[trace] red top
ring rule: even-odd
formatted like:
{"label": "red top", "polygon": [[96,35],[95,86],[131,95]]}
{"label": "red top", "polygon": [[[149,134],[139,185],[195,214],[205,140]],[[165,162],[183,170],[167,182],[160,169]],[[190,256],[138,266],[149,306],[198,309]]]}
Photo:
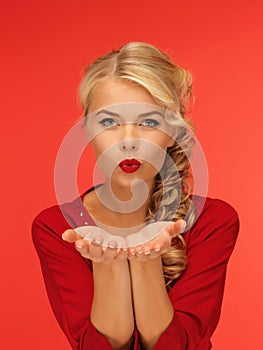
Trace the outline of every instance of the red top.
{"label": "red top", "polygon": [[[175,283],[169,294],[175,312],[171,323],[155,345],[154,350],[206,350],[211,349],[210,338],[216,327],[219,320],[224,288],[227,264],[235,244],[239,228],[239,221],[236,211],[228,204],[221,200],[207,198],[200,216],[194,225],[184,236],[187,248],[189,263],[185,272]],[[82,257],[75,248],[74,244],[63,241],[61,235],[68,228],[86,225],[95,225],[92,219],[83,205],[79,197],[76,201],[62,205],[63,215],[58,205],[41,212],[35,219],[33,223],[33,241],[40,260],[41,266],[50,303],[57,320],[68,339],[73,349],[90,350],[108,350],[112,348],[108,340],[96,330],[90,320],[90,314],[93,296],[93,283],[92,264],[90,260]],[[138,334],[137,330],[134,331],[135,338],[133,349],[140,350]],[[194,201],[197,208],[199,200],[197,196]]]}

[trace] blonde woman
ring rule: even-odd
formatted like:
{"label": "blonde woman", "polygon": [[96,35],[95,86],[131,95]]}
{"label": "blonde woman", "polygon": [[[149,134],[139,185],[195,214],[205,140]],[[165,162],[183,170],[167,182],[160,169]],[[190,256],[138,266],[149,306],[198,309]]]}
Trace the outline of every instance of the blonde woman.
{"label": "blonde woman", "polygon": [[[192,196],[189,157],[193,144],[185,125],[190,125],[186,118],[187,108],[192,96],[190,73],[172,63],[168,56],[153,46],[145,43],[128,43],[120,49],[100,58],[87,67],[80,88],[80,99],[85,129],[98,161],[106,171],[106,181],[99,186],[88,190],[79,198],[62,206],[57,205],[40,213],[33,222],[33,240],[40,260],[48,296],[55,316],[73,349],[97,350],[118,349],[151,349],[206,350],[211,349],[211,337],[219,320],[227,264],[235,244],[239,226],[237,214],[233,208],[222,200]],[[96,234],[87,238],[80,234],[77,228],[87,226],[87,232],[97,229]],[[145,240],[139,235],[147,226],[151,238]],[[136,238],[132,244],[120,244],[128,241],[129,237]],[[169,222],[162,230],[157,224]]]}

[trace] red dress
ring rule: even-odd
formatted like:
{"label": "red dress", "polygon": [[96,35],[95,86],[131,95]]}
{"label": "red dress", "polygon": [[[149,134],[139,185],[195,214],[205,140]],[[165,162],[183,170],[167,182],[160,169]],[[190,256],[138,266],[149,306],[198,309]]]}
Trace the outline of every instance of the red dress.
{"label": "red dress", "polygon": [[[219,321],[227,264],[237,238],[239,227],[239,221],[236,211],[228,204],[222,200],[207,198],[199,218],[190,230],[186,232],[184,236],[186,243],[189,263],[185,272],[174,284],[169,292],[169,296],[175,311],[173,319],[169,326],[156,343],[154,350],[206,350],[211,349],[210,339]],[[40,261],[47,292],[51,306],[58,322],[74,350],[108,350],[112,349],[108,340],[96,330],[90,320],[90,314],[93,296],[93,277],[91,261],[82,257],[75,249],[74,244],[63,241],[61,235],[66,229],[86,225],[95,225],[82,203],[82,199],[78,197],[75,201],[63,205],[63,215],[58,205],[42,211],[35,219],[32,227],[33,241]],[[133,349],[140,350],[138,333],[135,328]],[[198,206],[198,196],[194,203]]]}

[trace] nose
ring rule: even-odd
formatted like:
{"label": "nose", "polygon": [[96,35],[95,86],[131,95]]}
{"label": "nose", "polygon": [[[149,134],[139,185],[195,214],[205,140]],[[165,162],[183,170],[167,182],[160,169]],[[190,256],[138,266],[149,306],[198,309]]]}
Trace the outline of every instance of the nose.
{"label": "nose", "polygon": [[134,139],[125,139],[120,142],[120,149],[123,151],[136,151],[138,148],[138,140],[133,138]]}
{"label": "nose", "polygon": [[134,151],[138,149],[139,145],[139,141],[137,137],[136,136],[136,126],[132,124],[129,124],[127,123],[124,128],[123,138],[122,139],[120,143],[120,149],[123,151]]}

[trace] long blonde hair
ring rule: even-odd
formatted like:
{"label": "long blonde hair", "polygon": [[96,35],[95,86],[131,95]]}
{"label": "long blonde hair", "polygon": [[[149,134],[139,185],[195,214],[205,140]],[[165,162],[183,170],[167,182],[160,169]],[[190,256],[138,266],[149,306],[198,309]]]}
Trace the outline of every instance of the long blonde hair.
{"label": "long blonde hair", "polygon": [[[176,119],[181,119],[191,127],[191,123],[185,117],[192,100],[192,77],[188,71],[171,62],[169,56],[152,45],[139,42],[130,42],[119,49],[99,58],[88,66],[81,82],[79,91],[80,103],[85,117],[88,112],[88,108],[92,100],[94,88],[102,81],[107,78],[122,79],[133,82],[145,88],[159,105],[168,111],[173,112],[169,115],[176,115]],[[195,215],[191,198],[191,186],[189,157],[194,140],[184,127],[179,126],[176,140],[173,146],[167,149],[167,156],[161,171],[157,174],[146,219],[150,222],[163,220],[172,221],[183,219],[187,222],[186,230],[192,225]],[[164,278],[168,287],[177,278],[181,275],[187,265],[187,256],[183,236],[180,234],[172,239],[172,246],[162,257]],[[175,122],[170,118],[169,123]]]}

